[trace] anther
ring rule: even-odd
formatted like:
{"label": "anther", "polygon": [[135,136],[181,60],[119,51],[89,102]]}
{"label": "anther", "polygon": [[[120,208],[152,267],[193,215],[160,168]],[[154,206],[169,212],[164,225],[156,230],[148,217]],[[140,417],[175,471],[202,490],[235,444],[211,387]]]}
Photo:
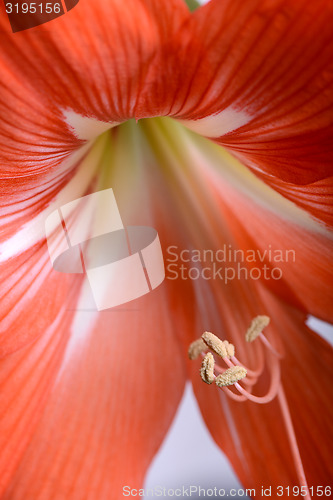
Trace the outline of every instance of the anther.
{"label": "anther", "polygon": [[212,354],[211,353],[207,353],[205,357],[204,357],[201,365],[200,374],[202,379],[205,383],[210,384],[214,381],[215,377],[214,372],[214,358]]}
{"label": "anther", "polygon": [[227,340],[223,341],[223,342],[226,348],[227,354],[227,355],[229,358],[234,356],[235,354],[235,349],[234,345],[230,343]]}
{"label": "anther", "polygon": [[252,342],[261,334],[263,329],[269,324],[270,320],[271,319],[267,316],[263,315],[255,317],[252,321],[251,324],[246,333],[245,337],[247,342]]}
{"label": "anther", "polygon": [[225,343],[211,332],[204,332],[202,336],[202,338],[209,348],[215,352],[215,353],[223,358],[228,356],[228,355]]}
{"label": "anther", "polygon": [[191,343],[189,347],[188,352],[189,359],[193,360],[198,358],[199,355],[206,351],[207,351],[207,346],[205,342],[200,338]]}
{"label": "anther", "polygon": [[234,366],[234,367],[227,369],[223,374],[219,375],[216,377],[215,382],[218,387],[222,387],[232,385],[245,377],[247,373],[247,371],[244,367],[238,366]]}

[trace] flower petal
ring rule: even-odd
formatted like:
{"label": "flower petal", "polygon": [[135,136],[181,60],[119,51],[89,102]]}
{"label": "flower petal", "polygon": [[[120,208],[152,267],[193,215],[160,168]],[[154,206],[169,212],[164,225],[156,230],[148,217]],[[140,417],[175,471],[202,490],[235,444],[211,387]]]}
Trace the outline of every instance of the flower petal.
{"label": "flower petal", "polygon": [[[20,350],[0,360],[0,381],[1,393],[0,398],[2,411],[0,418],[0,444],[1,448],[0,467],[0,495],[3,492],[14,471],[18,465],[42,415],[49,396],[59,372],[69,336],[71,323],[74,313],[67,311],[68,304],[62,306],[56,319],[47,325],[43,324],[43,334],[35,343],[31,343]],[[26,309],[22,316],[27,316]],[[34,323],[38,324],[38,317]],[[27,335],[30,332],[26,329]],[[25,339],[27,343],[29,339]],[[28,325],[33,330],[32,326]]]}
{"label": "flower petal", "polygon": [[[318,2],[271,0],[223,0],[214,0],[196,11],[179,36],[181,48],[177,51],[178,69],[173,79],[178,82],[179,90],[174,99],[170,113],[196,132],[209,137],[228,148],[236,157],[276,190],[306,209],[316,217],[327,222],[332,222],[325,197],[332,196],[332,182],[323,181],[332,174],[332,116],[333,95],[331,91],[333,74],[333,40],[331,28],[332,6],[330,0],[322,0]],[[186,75],[183,70],[186,64]]]}
{"label": "flower petal", "polygon": [[[333,321],[330,304],[332,300],[332,234],[324,227],[314,220],[305,212],[267,186],[234,158],[218,146],[185,130],[173,123],[172,133],[159,155],[168,158],[169,169],[172,173],[174,191],[181,193],[177,200],[179,222],[182,214],[187,242],[191,241],[191,248],[219,253],[225,249],[223,262],[219,262],[217,257],[211,265],[217,264],[225,276],[229,266],[231,276],[235,271],[235,279],[245,274],[251,280],[259,280],[285,300],[307,313],[312,314],[328,321]],[[162,132],[166,133],[168,129],[165,121],[161,123]],[[177,169],[172,165],[181,160],[182,168]],[[229,246],[232,250],[230,258],[228,252]],[[258,270],[250,274],[252,267]],[[233,250],[239,251],[235,258]],[[172,143],[172,152],[167,152]],[[156,136],[156,143],[161,137]],[[174,155],[176,159],[169,159]]]}
{"label": "flower petal", "polygon": [[[74,275],[57,273],[52,267],[45,237],[45,222],[48,216],[61,205],[85,194],[95,187],[96,175],[104,149],[104,140],[97,142],[83,158],[79,159],[86,150],[73,154],[70,162],[65,162],[61,169],[38,175],[4,180],[1,187],[0,218],[2,225],[2,232],[0,236],[0,274],[2,287],[0,323],[0,336],[1,342],[0,357],[16,350],[35,339],[44,332],[56,319],[65,302],[74,304],[82,282],[81,278]],[[61,244],[60,240],[55,239],[55,245]]]}
{"label": "flower petal", "polygon": [[27,499],[51,498],[57,490],[65,498],[80,499],[84,496],[102,499],[119,498],[125,485],[141,488],[143,476],[171,421],[183,392],[185,381],[185,368],[179,353],[179,343],[174,333],[176,318],[168,313],[166,288],[161,288],[133,303],[99,314],[93,331],[86,330],[85,324],[91,322],[91,312],[79,312],[60,375],[49,397],[44,413],[3,497],[14,499],[23,497]]}
{"label": "flower petal", "polygon": [[[173,0],[162,4],[156,0],[130,0],[125,6],[122,2],[97,0],[93,2],[82,1],[66,15],[36,28],[12,34],[2,5],[0,42],[2,49],[0,57],[1,82],[0,111],[2,118],[0,133],[2,175],[12,176],[32,174],[45,171],[50,166],[57,166],[82,144],[83,140],[99,119],[106,127],[135,116],[135,109],[151,59],[189,13],[182,0]],[[80,122],[79,133],[75,133],[73,127],[82,117],[86,119]],[[95,136],[101,131],[97,127]]]}
{"label": "flower petal", "polygon": [[45,332],[59,317],[64,304],[74,303],[79,291],[81,280],[69,275],[61,276],[52,269],[46,244],[37,245],[10,262],[1,264],[0,268],[2,288],[0,324],[0,337],[1,341],[0,358],[19,349],[23,346],[30,343]]}
{"label": "flower petal", "polygon": [[260,268],[262,277],[268,286],[287,302],[310,314],[320,317],[329,322],[333,322],[333,316],[330,305],[333,299],[332,292],[333,272],[331,264],[333,257],[332,233],[308,217],[306,212],[298,208],[266,186],[229,155],[217,149],[209,148],[211,152],[210,159],[206,156],[204,177],[207,183],[210,176],[211,197],[214,190],[217,196],[216,201],[232,229],[232,239],[234,247],[242,249],[241,265],[253,270],[253,276],[258,276],[256,269]]}

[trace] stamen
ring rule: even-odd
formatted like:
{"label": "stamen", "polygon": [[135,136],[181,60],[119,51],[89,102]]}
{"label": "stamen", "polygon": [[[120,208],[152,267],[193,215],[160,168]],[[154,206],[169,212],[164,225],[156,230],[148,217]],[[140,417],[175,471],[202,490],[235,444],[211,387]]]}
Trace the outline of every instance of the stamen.
{"label": "stamen", "polygon": [[281,358],[283,357],[272,345],[266,337],[261,333],[259,336],[260,339],[265,346],[266,347],[273,353],[276,357]]}
{"label": "stamen", "polygon": [[[244,384],[250,387],[250,388],[256,384],[257,383],[257,379],[248,377],[249,373],[249,372],[248,368],[247,370],[244,365],[240,365],[238,366],[242,366],[247,372],[247,378],[243,380]],[[214,371],[215,374],[217,375],[225,373],[226,369],[221,367],[217,364],[215,364]],[[224,362],[226,363],[228,367],[233,368],[239,363],[234,363],[230,360],[227,358],[223,358]],[[244,400],[247,399],[244,396]]]}
{"label": "stamen", "polygon": [[201,337],[190,344],[188,351],[188,353],[189,359],[193,360],[197,359],[199,355],[206,351],[207,351],[207,346],[206,344],[202,339]]}
{"label": "stamen", "polygon": [[271,319],[267,316],[262,315],[256,317],[252,320],[251,324],[246,333],[245,337],[247,342],[253,342],[261,333],[264,328],[269,324],[270,320]]}
{"label": "stamen", "polygon": [[[263,351],[260,349],[258,350],[257,359],[257,368],[254,370],[247,367],[246,366],[247,371],[247,375],[252,377],[256,379],[263,373],[264,367],[264,355]],[[244,366],[245,368],[244,364],[236,357],[235,356],[231,357],[231,362],[236,365]]]}
{"label": "stamen", "polygon": [[[292,454],[295,464],[299,481],[302,488],[307,491],[304,500],[310,500],[306,478],[287,402],[281,381],[279,360],[282,356],[272,345],[261,331],[269,324],[270,318],[264,315],[255,317],[246,333],[246,342],[253,342],[258,336],[263,344],[258,346],[258,364],[255,370],[247,369],[235,356],[235,347],[227,341],[223,341],[210,332],[206,332],[202,335],[202,339],[191,344],[189,351],[190,359],[194,359],[208,347],[217,354],[222,357],[224,362],[229,368],[225,370],[215,362],[212,353],[207,353],[203,360],[200,372],[202,380],[209,385],[215,380],[216,385],[223,389],[224,394],[233,400],[241,402],[249,400],[255,403],[266,404],[277,397],[279,403],[287,433]],[[269,373],[269,386],[265,395],[259,396],[252,394],[252,390],[264,370],[265,364]],[[242,384],[248,386],[248,391],[243,387],[238,382],[246,377]],[[228,389],[230,385],[234,385],[234,390]]]}
{"label": "stamen", "polygon": [[215,352],[215,353],[223,358],[228,357],[228,354],[226,346],[224,342],[218,337],[212,333],[210,332],[205,332],[202,336],[202,338],[209,348]]}
{"label": "stamen", "polygon": [[226,340],[223,341],[223,342],[226,348],[227,354],[228,357],[230,358],[234,356],[235,354],[235,349],[234,345],[230,343]]}
{"label": "stamen", "polygon": [[244,396],[249,400],[256,403],[262,404],[266,404],[273,400],[276,396],[278,392],[280,385],[280,370],[279,363],[274,356],[268,353],[268,368],[270,372],[270,385],[267,392],[265,396],[256,396],[247,391],[239,384],[235,382],[235,388]]}
{"label": "stamen", "polygon": [[304,489],[307,493],[305,496],[305,500],[311,500],[311,499],[303,465],[298,446],[294,429],[287,401],[282,385],[281,384],[278,394],[278,398],[288,436],[289,442],[291,448],[294,461],[299,481],[302,489]]}
{"label": "stamen", "polygon": [[235,366],[228,369],[222,374],[216,377],[215,382],[218,387],[222,387],[232,385],[245,377],[247,373],[246,369],[240,366]]}
{"label": "stamen", "polygon": [[204,357],[201,365],[200,374],[202,379],[205,383],[210,384],[214,381],[215,377],[214,372],[214,364],[215,364],[213,355],[211,353],[207,353],[205,357]]}

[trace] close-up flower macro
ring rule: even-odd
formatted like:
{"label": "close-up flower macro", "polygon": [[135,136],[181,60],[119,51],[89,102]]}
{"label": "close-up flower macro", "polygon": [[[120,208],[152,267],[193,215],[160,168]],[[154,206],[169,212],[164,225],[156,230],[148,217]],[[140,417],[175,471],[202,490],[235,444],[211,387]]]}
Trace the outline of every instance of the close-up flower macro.
{"label": "close-up flower macro", "polygon": [[[127,496],[148,496],[144,488],[148,469],[161,448],[181,404],[185,389],[191,387],[202,419],[219,453],[224,454],[248,498],[330,498],[333,475],[333,360],[331,343],[312,327],[314,319],[331,331],[333,320],[333,182],[333,0],[211,0],[203,5],[183,0],[89,0],[27,3],[4,1],[0,5],[0,427],[0,500],[119,500]],[[200,435],[194,435],[188,454],[200,449]]]}

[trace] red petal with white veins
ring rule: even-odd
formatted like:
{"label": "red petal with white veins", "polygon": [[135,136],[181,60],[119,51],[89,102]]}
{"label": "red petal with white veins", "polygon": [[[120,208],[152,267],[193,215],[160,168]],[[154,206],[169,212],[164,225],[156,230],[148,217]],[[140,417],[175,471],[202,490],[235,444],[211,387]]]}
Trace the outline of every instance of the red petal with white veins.
{"label": "red petal with white veins", "polygon": [[[35,342],[0,361],[0,398],[2,411],[0,418],[0,444],[1,448],[0,467],[0,494],[2,493],[18,464],[34,432],[44,410],[46,403],[59,372],[70,333],[70,326],[75,312],[67,312],[68,302],[65,306],[57,304],[59,310],[57,318],[50,325],[44,325],[44,335]],[[27,324],[26,331],[29,337],[28,328],[34,328]],[[23,323],[27,313],[20,318]],[[38,316],[35,320],[38,325]]]}
{"label": "red petal with white veins", "polygon": [[0,112],[3,119],[0,126],[1,166],[2,175],[10,176],[25,175],[45,171],[48,167],[60,165],[84,140],[92,138],[108,127],[135,116],[136,104],[140,96],[151,60],[160,52],[160,47],[169,39],[189,13],[183,1],[177,0],[162,3],[155,0],[128,0],[125,5],[117,0],[108,1],[98,0],[92,2],[82,1],[66,15],[36,28],[12,34],[3,5],[1,5],[0,60],[1,81]]}
{"label": "red petal with white veins", "polygon": [[[2,498],[35,500],[55,497],[61,492],[62,497],[73,500],[85,498],[116,500],[122,496],[124,486],[129,485],[133,488],[141,488],[144,474],[170,424],[182,394],[185,381],[185,367],[179,353],[180,346],[174,333],[176,316],[171,317],[166,307],[167,296],[164,288],[155,291],[131,304],[99,314],[98,318],[87,311],[78,312],[66,357],[62,359],[61,372],[50,393],[43,415],[29,440],[25,437],[20,446],[25,448],[15,473],[11,477]],[[44,387],[42,367],[47,354],[36,362],[33,378],[39,391]],[[13,427],[18,440],[20,435],[13,408],[9,413],[10,422],[6,429]],[[19,403],[28,397],[28,382],[21,387]],[[16,450],[13,443],[9,464],[14,463],[21,450]],[[64,332],[59,332],[58,342],[62,344]],[[16,370],[20,376],[25,366],[20,365]],[[44,340],[37,341],[35,351]],[[16,401],[15,410],[19,412],[19,406]],[[95,327],[90,323],[97,319]],[[25,409],[24,417],[29,415]]]}
{"label": "red petal with white veins", "polygon": [[[216,150],[214,169],[214,155],[211,156],[211,161],[202,165],[206,182],[210,179],[212,197],[215,190],[217,203],[232,229],[233,247],[242,249],[247,269],[260,267],[262,276],[267,275],[266,284],[287,302],[292,303],[304,311],[329,322],[333,322],[333,316],[330,305],[333,299],[332,291],[333,271],[331,264],[333,257],[333,235],[319,224],[312,221],[303,210],[299,209],[260,181],[226,153]],[[264,265],[268,268],[266,273],[262,270]],[[258,275],[257,271],[253,271],[253,276]],[[216,161],[219,157],[220,165]]]}
{"label": "red petal with white veins", "polygon": [[[3,228],[0,237],[0,269],[1,291],[0,336],[1,341],[0,356],[16,350],[43,334],[56,318],[63,304],[69,300],[70,293],[78,294],[81,279],[68,274],[61,274],[53,270],[45,238],[45,224],[47,217],[65,203],[84,195],[96,186],[96,174],[104,148],[103,142],[99,141],[81,161],[74,161],[79,155],[74,155],[70,162],[65,163],[59,170],[38,175],[4,180],[1,187],[1,209],[0,220]],[[61,240],[56,240],[55,245],[61,244]]]}
{"label": "red petal with white veins", "polygon": [[[173,134],[165,144],[161,155],[172,155],[167,151],[172,143],[172,150],[177,152],[177,162],[181,162],[182,168],[172,167],[173,162],[169,161],[169,167],[173,174],[173,190],[179,193],[177,200],[178,212],[184,217],[183,224],[187,229],[187,240],[191,242],[191,248],[221,250],[231,245],[231,250],[240,249],[236,260],[232,253],[230,264],[227,251],[226,260],[220,263],[223,269],[229,265],[233,267],[237,265],[238,258],[240,267],[246,267],[248,275],[252,267],[260,268],[260,278],[269,288],[289,302],[308,313],[329,321],[333,321],[330,304],[333,299],[332,294],[333,270],[331,264],[333,256],[332,234],[322,225],[314,220],[304,211],[274,191],[254,175],[227,152],[203,138],[194,135],[174,124]],[[168,128],[162,125],[162,129],[167,137]],[[163,144],[160,136],[156,135],[156,140]],[[267,266],[267,279],[263,266]],[[277,268],[277,272],[270,274],[273,268]],[[258,271],[252,274],[257,279]]]}
{"label": "red petal with white veins", "polygon": [[332,175],[332,117],[333,95],[331,90],[333,79],[333,39],[330,20],[333,14],[332,5],[329,0],[310,2],[303,0],[286,1],[254,0],[214,0],[196,11],[179,36],[181,42],[177,53],[178,69],[174,77],[176,91],[169,114],[180,118],[187,126],[225,146],[245,164],[275,189],[307,210],[316,217],[328,223],[332,223],[331,214],[327,208],[327,197],[332,198],[332,183],[323,180]]}
{"label": "red petal with white veins", "polygon": [[0,265],[1,287],[0,342],[1,342],[0,357],[12,352],[33,341],[38,337],[46,332],[49,327],[57,320],[64,305],[68,307],[70,303],[75,304],[75,297],[79,291],[81,280],[70,275],[61,275],[52,269],[46,243],[32,247],[18,257]]}

